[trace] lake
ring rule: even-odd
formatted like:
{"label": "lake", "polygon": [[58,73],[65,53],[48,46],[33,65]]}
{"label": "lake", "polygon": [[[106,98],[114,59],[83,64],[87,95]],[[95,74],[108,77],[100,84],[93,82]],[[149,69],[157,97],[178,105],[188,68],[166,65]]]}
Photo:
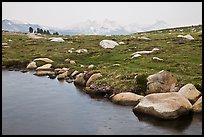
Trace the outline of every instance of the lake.
{"label": "lake", "polygon": [[202,114],[196,114],[187,116],[180,120],[164,121],[143,115],[135,115],[132,110],[132,107],[114,104],[105,98],[92,97],[79,88],[75,87],[73,83],[69,83],[55,79],[50,79],[45,76],[41,77],[33,75],[32,71],[25,73],[18,71],[12,71],[2,70],[2,134],[5,135],[202,135]]}

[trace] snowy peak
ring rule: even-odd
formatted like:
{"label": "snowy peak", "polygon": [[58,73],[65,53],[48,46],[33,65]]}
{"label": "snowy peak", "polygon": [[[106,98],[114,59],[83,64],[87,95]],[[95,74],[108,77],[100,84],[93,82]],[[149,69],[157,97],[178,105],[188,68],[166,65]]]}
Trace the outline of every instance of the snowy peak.
{"label": "snowy peak", "polygon": [[56,31],[60,33],[61,34],[69,34],[67,35],[76,34],[95,35],[123,35],[135,33],[140,32],[150,31],[153,30],[162,29],[170,27],[166,22],[162,21],[156,21],[155,23],[147,25],[140,25],[136,23],[127,25],[121,25],[114,21],[108,19],[102,20],[104,21],[89,20],[70,25],[63,29],[53,28],[40,25],[36,24],[25,23],[21,21],[16,20],[12,20],[4,19],[6,20],[2,20],[2,30],[14,31],[19,32],[28,32],[28,28],[31,27],[35,30],[37,30],[37,28],[41,28],[44,30],[49,30],[51,33]]}

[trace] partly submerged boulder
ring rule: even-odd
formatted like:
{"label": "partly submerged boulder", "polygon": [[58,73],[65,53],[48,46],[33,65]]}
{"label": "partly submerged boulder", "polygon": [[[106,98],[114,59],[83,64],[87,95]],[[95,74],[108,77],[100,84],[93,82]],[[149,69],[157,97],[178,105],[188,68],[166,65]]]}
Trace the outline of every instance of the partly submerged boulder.
{"label": "partly submerged boulder", "polygon": [[190,101],[176,92],[170,92],[168,93],[156,93],[150,94],[141,99],[137,106],[134,107],[133,110],[136,113],[143,113],[155,116],[156,117],[164,119],[174,119],[186,114],[188,114],[192,109],[192,104],[189,102]]}
{"label": "partly submerged boulder", "polygon": [[66,79],[64,78],[68,76],[68,71],[65,71],[65,72],[58,75],[57,78],[59,80]]}
{"label": "partly submerged boulder", "polygon": [[74,84],[77,85],[81,86],[85,86],[86,82],[86,80],[84,78],[84,73],[78,73],[80,74],[76,75],[76,77],[74,81]]}
{"label": "partly submerged boulder", "polygon": [[193,112],[197,112],[198,113],[202,112],[202,95],[193,105]]}
{"label": "partly submerged boulder", "polygon": [[113,48],[118,45],[120,45],[116,42],[111,40],[102,40],[99,45],[104,48]]}
{"label": "partly submerged boulder", "polygon": [[41,76],[54,75],[55,75],[55,73],[51,71],[38,71],[32,74],[34,75]]}
{"label": "partly submerged boulder", "polygon": [[37,68],[35,69],[38,70],[50,70],[52,66],[52,64],[46,64]]}
{"label": "partly submerged boulder", "polygon": [[134,106],[138,104],[139,102],[144,96],[138,95],[134,93],[128,92],[125,92],[117,94],[111,98],[111,101],[117,104],[123,105]]}

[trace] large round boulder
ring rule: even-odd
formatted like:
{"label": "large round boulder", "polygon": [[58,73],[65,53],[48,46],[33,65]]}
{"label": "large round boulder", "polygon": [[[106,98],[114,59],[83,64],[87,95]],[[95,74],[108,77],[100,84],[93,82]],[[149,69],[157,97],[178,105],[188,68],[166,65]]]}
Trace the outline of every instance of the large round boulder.
{"label": "large round boulder", "polygon": [[180,89],[176,86],[177,82],[177,79],[170,74],[166,71],[163,70],[158,73],[151,75],[147,77],[148,82],[147,83],[147,90],[146,94],[157,93],[174,92],[176,92]]}
{"label": "large round boulder", "polygon": [[120,45],[116,42],[111,40],[102,40],[99,45],[104,48],[113,48],[118,45]]}
{"label": "large round boulder", "polygon": [[155,116],[156,117],[164,119],[174,119],[180,117],[181,115],[188,114],[192,109],[192,104],[189,102],[190,101],[176,92],[169,92],[167,93],[156,93],[150,94],[141,99],[137,106],[134,107],[133,110],[136,113],[143,113]]}
{"label": "large round boulder", "polygon": [[122,105],[134,106],[138,104],[139,102],[144,96],[138,95],[134,93],[128,92],[125,92],[117,94],[111,98],[111,101],[114,103]]}

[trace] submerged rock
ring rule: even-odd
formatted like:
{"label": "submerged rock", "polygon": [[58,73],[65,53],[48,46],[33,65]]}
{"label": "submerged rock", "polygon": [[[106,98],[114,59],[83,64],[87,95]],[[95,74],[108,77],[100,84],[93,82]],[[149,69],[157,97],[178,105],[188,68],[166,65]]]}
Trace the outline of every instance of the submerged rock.
{"label": "submerged rock", "polygon": [[33,74],[34,75],[41,76],[54,75],[55,73],[51,71],[38,71]]}

